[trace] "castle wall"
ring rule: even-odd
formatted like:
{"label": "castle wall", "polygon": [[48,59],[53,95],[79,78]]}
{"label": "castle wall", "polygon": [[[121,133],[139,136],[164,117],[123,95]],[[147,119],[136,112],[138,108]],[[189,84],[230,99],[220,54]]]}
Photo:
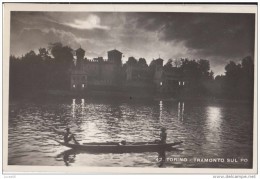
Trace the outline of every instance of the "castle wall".
{"label": "castle wall", "polygon": [[71,81],[70,86],[71,90],[83,90],[87,87],[88,79],[87,75],[86,75],[82,69],[77,69],[74,67],[71,72],[70,81]]}
{"label": "castle wall", "polygon": [[[83,62],[76,64],[78,65],[74,67],[71,72],[71,89],[80,90],[84,89],[85,88],[90,85],[99,86],[106,86],[113,85],[115,80],[116,72],[116,68],[117,66],[113,63],[105,62],[85,61],[87,62]],[[83,84],[84,88],[81,88]]]}
{"label": "castle wall", "polygon": [[[126,81],[122,83],[121,82],[119,77],[122,77],[122,69],[121,61],[122,53],[116,50],[108,51],[108,60],[106,61],[101,57],[96,58],[93,60],[81,59],[77,60],[76,65],[71,68],[71,90],[83,90],[89,87],[95,89],[101,88],[102,89],[119,87],[119,84],[124,87],[128,89],[136,88],[137,89],[155,89],[159,92],[172,92],[177,93],[180,88],[182,82],[184,87],[184,81],[178,70],[174,69],[170,71],[166,71],[163,67],[163,60],[159,58],[155,61],[156,65],[153,79],[151,82],[149,68],[147,65],[143,66],[138,66],[127,65],[125,70],[126,74]],[[78,57],[82,50],[78,50]]]}
{"label": "castle wall", "polygon": [[106,63],[102,65],[101,72],[102,79],[107,80],[113,81],[115,79],[115,75],[116,69],[115,70],[116,66],[114,64],[110,63]]}
{"label": "castle wall", "polygon": [[86,75],[89,76],[89,80],[91,80],[99,77],[99,69],[100,67],[98,63],[96,62],[86,62],[88,63],[84,63],[83,66],[83,70]]}
{"label": "castle wall", "polygon": [[149,76],[148,66],[135,66],[127,65],[126,71],[126,75],[127,81],[143,81],[143,82],[148,80]]}

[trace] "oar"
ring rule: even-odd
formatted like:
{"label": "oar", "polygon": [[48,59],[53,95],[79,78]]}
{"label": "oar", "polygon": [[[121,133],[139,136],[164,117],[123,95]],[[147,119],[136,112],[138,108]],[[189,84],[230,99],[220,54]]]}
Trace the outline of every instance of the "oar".
{"label": "oar", "polygon": [[60,141],[53,138],[47,137],[47,139],[54,141],[60,144],[61,142]]}

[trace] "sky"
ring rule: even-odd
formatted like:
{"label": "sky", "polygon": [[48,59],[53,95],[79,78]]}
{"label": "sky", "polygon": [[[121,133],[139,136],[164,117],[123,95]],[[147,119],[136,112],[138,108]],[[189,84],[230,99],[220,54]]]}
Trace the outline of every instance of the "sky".
{"label": "sky", "polygon": [[107,51],[117,49],[123,53],[123,62],[127,61],[128,57],[133,56],[138,59],[142,57],[145,58],[148,64],[154,59],[161,57],[165,63],[170,59],[178,59],[183,58],[196,59],[205,59],[210,61],[211,70],[217,75],[224,74],[225,70],[225,65],[230,61],[240,62],[245,57],[249,55],[253,57],[254,51],[254,44],[255,18],[254,14],[200,13],[183,13],[161,12],[20,12],[11,12],[11,24],[10,51],[11,55],[20,56],[32,50],[37,53],[40,47],[48,47],[50,43],[60,42],[64,45],[69,45],[72,49],[83,48],[86,52],[85,57],[90,58],[101,56],[107,59]]}

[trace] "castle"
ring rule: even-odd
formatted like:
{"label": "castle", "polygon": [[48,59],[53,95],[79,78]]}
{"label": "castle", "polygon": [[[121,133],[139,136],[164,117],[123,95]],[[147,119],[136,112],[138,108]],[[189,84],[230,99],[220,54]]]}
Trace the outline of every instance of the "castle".
{"label": "castle", "polygon": [[108,59],[103,59],[103,57],[98,57],[91,60],[83,57],[85,56],[85,52],[82,48],[76,49],[76,62],[72,65],[70,78],[71,84],[71,90],[78,91],[82,91],[93,88],[98,88],[105,89],[109,88],[113,89],[122,87],[128,89],[134,88],[138,89],[142,89],[153,90],[159,92],[168,92],[177,93],[181,86],[183,87],[185,83],[181,75],[178,71],[178,69],[173,67],[171,70],[165,70],[163,66],[163,59],[159,58],[155,60],[148,66],[145,61],[145,59],[141,58],[137,61],[134,57],[129,57],[128,62],[122,65],[122,52],[115,49],[107,52]]}

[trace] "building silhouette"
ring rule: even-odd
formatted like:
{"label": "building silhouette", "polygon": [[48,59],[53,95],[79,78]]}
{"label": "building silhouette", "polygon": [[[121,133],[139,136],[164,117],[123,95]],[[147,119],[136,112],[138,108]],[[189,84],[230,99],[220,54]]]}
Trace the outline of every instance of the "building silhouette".
{"label": "building silhouette", "polygon": [[98,57],[91,60],[89,59],[84,58],[85,52],[82,48],[80,48],[76,50],[76,61],[72,67],[71,70],[71,89],[74,90],[83,90],[87,88],[89,86],[113,86],[117,85],[117,81],[116,81],[119,71],[121,70],[122,64],[121,57],[122,59],[122,53],[117,50],[112,50],[108,52],[108,59],[106,60],[102,58],[104,57]]}
{"label": "building silhouette", "polygon": [[172,93],[177,95],[180,89],[185,85],[185,81],[182,76],[181,73],[177,67],[173,67],[170,69],[165,69],[163,65],[163,59],[159,58],[155,60],[148,66],[143,58],[140,58],[138,62],[134,57],[129,57],[128,62],[123,65],[122,62],[122,52],[115,49],[107,52],[107,59],[103,59],[103,57],[99,57],[91,59],[84,58],[85,52],[82,48],[76,49],[76,62],[72,65],[70,78],[71,84],[71,90],[76,91],[84,91],[90,89],[95,89],[97,88],[105,90],[106,89],[113,89],[118,88],[131,90],[133,88],[141,90],[152,91],[162,93]]}

